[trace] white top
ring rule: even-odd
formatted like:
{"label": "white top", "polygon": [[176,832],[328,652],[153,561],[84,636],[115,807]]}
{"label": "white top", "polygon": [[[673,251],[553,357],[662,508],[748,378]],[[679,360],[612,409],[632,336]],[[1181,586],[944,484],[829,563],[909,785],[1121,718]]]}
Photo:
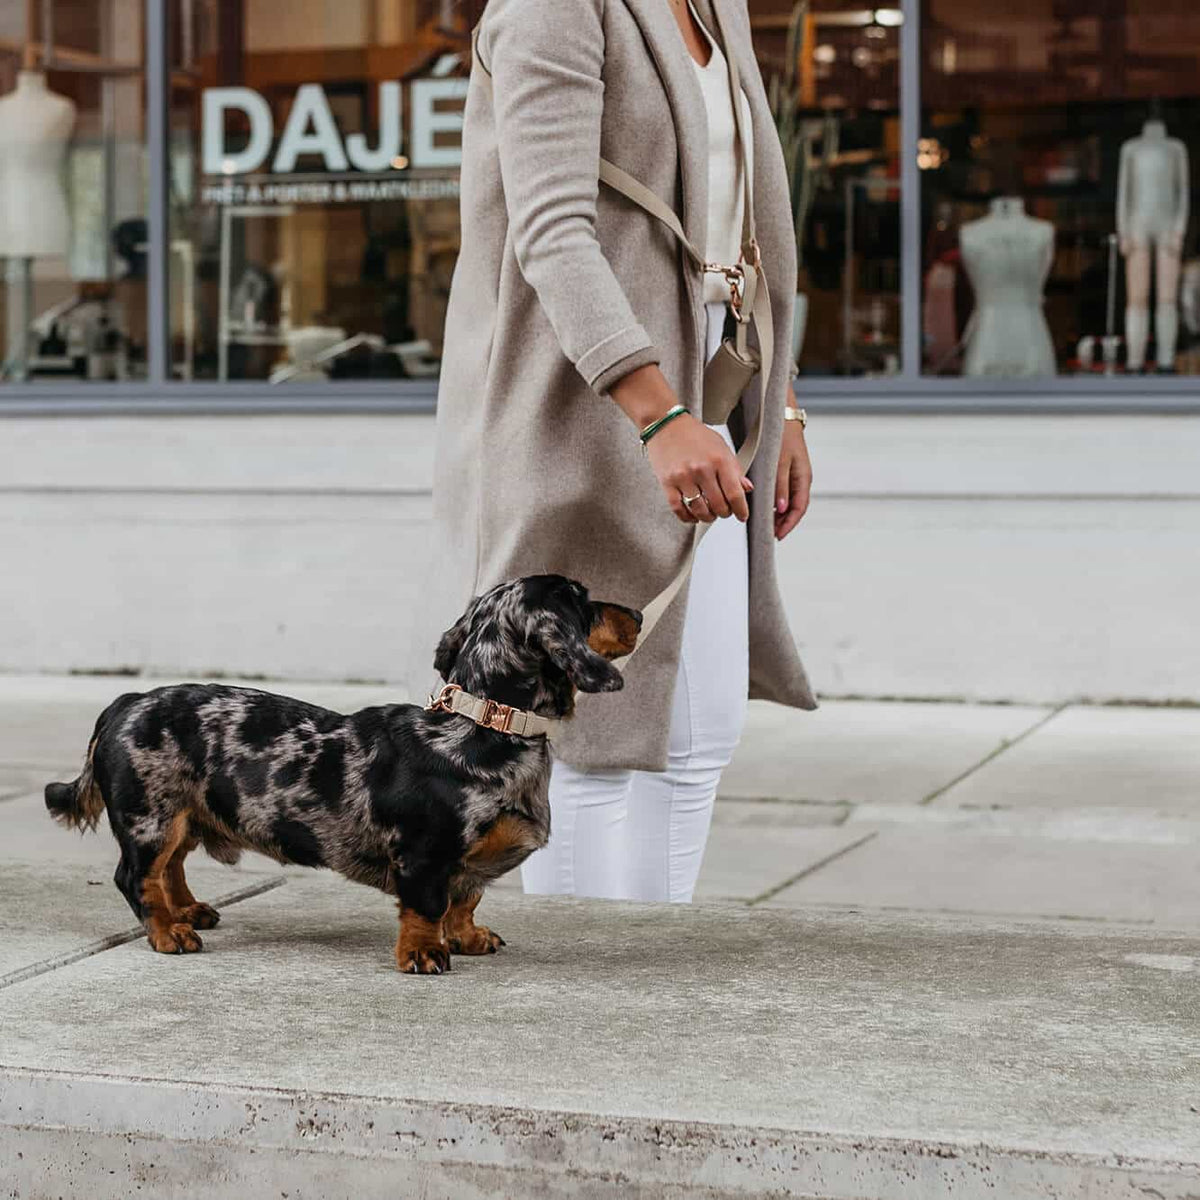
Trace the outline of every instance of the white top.
{"label": "white top", "polygon": [[[707,240],[703,251],[709,261],[733,264],[737,260],[740,246],[744,201],[744,186],[726,62],[720,49],[688,0],[689,6],[711,48],[708,64],[701,66],[689,52],[705,101],[709,139],[708,201]],[[704,302],[728,301],[730,297],[729,285],[723,275],[714,272],[704,274]],[[751,129],[751,116],[749,103],[743,89],[740,96],[745,127]],[[753,172],[753,142],[746,152]]]}

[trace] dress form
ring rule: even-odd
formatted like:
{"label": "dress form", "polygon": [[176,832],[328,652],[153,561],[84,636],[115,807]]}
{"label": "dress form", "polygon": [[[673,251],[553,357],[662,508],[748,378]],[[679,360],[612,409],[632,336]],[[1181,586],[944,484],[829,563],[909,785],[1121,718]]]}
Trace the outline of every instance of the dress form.
{"label": "dress form", "polygon": [[1133,371],[1143,368],[1148,338],[1152,259],[1156,278],[1157,302],[1155,320],[1157,366],[1164,371],[1173,367],[1178,333],[1178,299],[1182,251],[1189,217],[1190,177],[1187,147],[1181,140],[1169,137],[1162,120],[1147,121],[1140,135],[1125,142],[1121,151],[1117,206],[1117,229],[1120,247],[1126,261],[1126,366]]}
{"label": "dress form", "polygon": [[976,307],[967,328],[964,374],[972,376],[1028,377],[1056,374],[1056,362],[1053,343],[1043,310],[1043,289],[1053,261],[1055,232],[1051,222],[1029,217],[1019,196],[994,199],[989,214],[962,227],[959,237],[963,265],[975,291]]}
{"label": "dress form", "polygon": [[15,259],[65,255],[69,249],[70,225],[66,196],[62,185],[62,168],[68,143],[75,123],[76,111],[73,102],[48,90],[45,75],[35,71],[20,71],[15,90],[0,98],[0,255]]}

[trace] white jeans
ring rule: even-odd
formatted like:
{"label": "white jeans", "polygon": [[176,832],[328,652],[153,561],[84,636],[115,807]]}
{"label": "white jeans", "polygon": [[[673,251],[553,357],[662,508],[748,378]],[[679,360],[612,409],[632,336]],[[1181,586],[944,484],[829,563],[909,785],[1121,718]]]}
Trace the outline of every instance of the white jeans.
{"label": "white jeans", "polygon": [[[668,768],[662,773],[634,770],[580,771],[560,761],[554,762],[550,781],[551,833],[547,845],[526,860],[521,869],[525,893],[690,902],[700,868],[720,777],[740,738],[746,711],[748,683],[748,573],[746,527],[734,517],[719,518],[698,545],[690,583],[669,735]],[[725,310],[724,303],[707,303],[707,357],[719,344]],[[712,427],[730,441],[726,427]]]}

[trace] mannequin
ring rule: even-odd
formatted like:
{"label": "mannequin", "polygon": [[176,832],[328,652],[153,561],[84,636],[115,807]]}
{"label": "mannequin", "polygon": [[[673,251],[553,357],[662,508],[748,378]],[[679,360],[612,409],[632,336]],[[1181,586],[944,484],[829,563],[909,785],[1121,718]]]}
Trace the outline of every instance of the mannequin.
{"label": "mannequin", "polygon": [[1019,196],[994,199],[989,214],[962,227],[959,237],[963,264],[976,293],[976,307],[964,336],[967,346],[964,375],[1021,377],[1056,374],[1055,351],[1043,310],[1043,290],[1054,257],[1055,231],[1051,222],[1029,217]]}
{"label": "mannequin", "polygon": [[44,74],[27,69],[19,72],[15,90],[0,98],[0,256],[6,257],[7,309],[7,372],[17,381],[27,378],[28,330],[32,306],[31,260],[36,257],[65,255],[69,250],[70,226],[67,202],[61,178],[66,149],[75,123],[76,108],[70,100],[48,91]]}
{"label": "mannequin", "polygon": [[1174,368],[1178,326],[1178,299],[1182,250],[1189,217],[1190,171],[1186,146],[1178,139],[1168,137],[1165,125],[1157,118],[1145,123],[1141,135],[1125,142],[1121,151],[1117,206],[1117,230],[1126,264],[1127,309],[1126,314],[1127,371],[1143,369],[1148,338],[1152,254],[1155,260],[1157,299],[1155,326],[1157,366],[1165,372]]}
{"label": "mannequin", "polygon": [[18,74],[15,90],[0,98],[0,255],[18,259],[67,254],[71,228],[61,176],[67,145],[75,124],[76,108],[71,101],[48,90],[45,74],[25,69]]}

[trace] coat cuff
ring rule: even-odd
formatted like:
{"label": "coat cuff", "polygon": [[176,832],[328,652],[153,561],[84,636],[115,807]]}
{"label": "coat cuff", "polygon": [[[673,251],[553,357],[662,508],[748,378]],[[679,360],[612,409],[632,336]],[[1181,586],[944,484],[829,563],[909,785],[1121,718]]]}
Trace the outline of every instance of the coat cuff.
{"label": "coat cuff", "polygon": [[661,362],[661,355],[642,326],[634,324],[609,337],[586,352],[576,364],[578,370],[597,393],[605,395],[620,378],[642,365]]}

